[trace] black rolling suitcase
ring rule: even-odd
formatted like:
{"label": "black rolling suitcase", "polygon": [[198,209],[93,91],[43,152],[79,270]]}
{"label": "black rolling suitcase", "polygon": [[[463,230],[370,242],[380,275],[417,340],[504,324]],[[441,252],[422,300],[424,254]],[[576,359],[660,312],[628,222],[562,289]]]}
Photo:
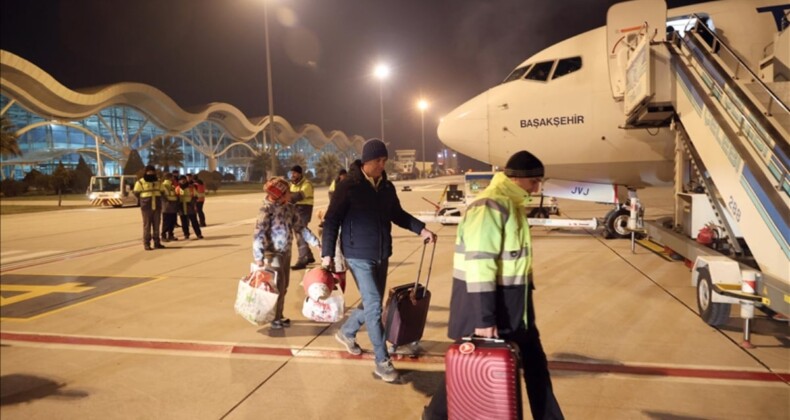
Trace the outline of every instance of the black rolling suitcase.
{"label": "black rolling suitcase", "polygon": [[401,345],[418,342],[422,337],[430,304],[431,292],[427,289],[429,280],[436,246],[434,242],[425,285],[420,284],[420,276],[427,244],[424,245],[416,281],[411,283],[391,288],[385,309],[385,337],[392,345],[391,350],[395,350]]}

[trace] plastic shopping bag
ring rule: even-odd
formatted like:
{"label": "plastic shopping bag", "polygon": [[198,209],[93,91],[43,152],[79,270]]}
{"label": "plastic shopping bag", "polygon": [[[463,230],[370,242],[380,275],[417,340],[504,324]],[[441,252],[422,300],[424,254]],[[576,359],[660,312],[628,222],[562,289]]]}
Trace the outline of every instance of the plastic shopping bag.
{"label": "plastic shopping bag", "polygon": [[336,286],[328,298],[316,300],[306,296],[303,306],[302,313],[306,318],[319,322],[328,322],[332,323],[342,320],[345,309],[343,292]]}
{"label": "plastic shopping bag", "polygon": [[273,320],[278,296],[276,285],[276,273],[272,270],[262,269],[255,269],[249,274],[241,279],[238,284],[237,295],[234,307],[235,312],[251,323],[259,326],[267,323]]}

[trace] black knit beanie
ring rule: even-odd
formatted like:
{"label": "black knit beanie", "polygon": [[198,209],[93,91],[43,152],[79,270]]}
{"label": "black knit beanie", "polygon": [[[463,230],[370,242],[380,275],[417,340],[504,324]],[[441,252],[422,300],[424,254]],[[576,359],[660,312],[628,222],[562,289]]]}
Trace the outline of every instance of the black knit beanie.
{"label": "black knit beanie", "polygon": [[537,157],[526,151],[519,151],[509,158],[506,164],[504,172],[507,177],[523,178],[544,177],[544,167],[541,161]]}
{"label": "black knit beanie", "polygon": [[382,157],[388,157],[388,153],[385,143],[378,139],[374,138],[365,142],[363,146],[362,155],[361,159],[363,163]]}
{"label": "black knit beanie", "polygon": [[300,165],[296,165],[291,168],[292,173],[293,172],[295,172],[301,174],[303,173],[303,170],[301,166]]}

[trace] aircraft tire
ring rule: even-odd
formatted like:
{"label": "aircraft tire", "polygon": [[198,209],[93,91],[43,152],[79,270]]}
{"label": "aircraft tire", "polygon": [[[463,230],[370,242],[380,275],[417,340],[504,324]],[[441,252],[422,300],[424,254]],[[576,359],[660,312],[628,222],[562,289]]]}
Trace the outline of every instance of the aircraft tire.
{"label": "aircraft tire", "polygon": [[528,215],[529,218],[541,218],[548,219],[550,215],[548,209],[540,207],[532,209]]}
{"label": "aircraft tire", "polygon": [[706,324],[716,327],[725,324],[729,319],[731,303],[723,303],[713,302],[713,287],[710,273],[707,267],[702,267],[698,269],[697,300],[698,308],[700,316]]}
{"label": "aircraft tire", "polygon": [[627,208],[618,208],[607,213],[604,224],[606,237],[609,238],[626,238],[630,237],[630,232],[626,230],[628,220],[630,213]]}

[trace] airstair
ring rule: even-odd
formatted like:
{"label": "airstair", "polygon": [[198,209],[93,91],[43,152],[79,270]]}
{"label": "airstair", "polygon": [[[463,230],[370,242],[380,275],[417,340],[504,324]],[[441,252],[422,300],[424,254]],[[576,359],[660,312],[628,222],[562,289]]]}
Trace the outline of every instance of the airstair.
{"label": "airstair", "polygon": [[[698,302],[702,318],[711,325],[720,325],[729,318],[730,304],[741,304],[741,318],[747,319],[744,343],[748,343],[749,309],[757,305],[779,314],[790,315],[790,114],[787,97],[790,82],[779,80],[763,82],[729,45],[703,23],[700,16],[690,16],[691,24],[682,36],[675,32],[664,42],[650,42],[647,30],[633,50],[626,72],[629,76],[640,73],[639,68],[650,68],[645,73],[653,80],[645,84],[656,92],[643,92],[626,116],[627,126],[638,127],[641,119],[652,123],[660,119],[650,117],[654,98],[670,99],[674,114],[669,123],[676,133],[676,211],[672,225],[646,222],[648,236],[695,262],[691,282],[698,290]],[[694,243],[701,227],[713,233],[715,250]],[[670,77],[670,83],[657,83],[652,73]],[[786,29],[777,36],[784,43],[790,32]],[[627,109],[630,91],[626,87],[625,100]],[[667,107],[663,102],[660,111],[665,114]],[[647,49],[650,53],[640,54],[640,48]]]}

